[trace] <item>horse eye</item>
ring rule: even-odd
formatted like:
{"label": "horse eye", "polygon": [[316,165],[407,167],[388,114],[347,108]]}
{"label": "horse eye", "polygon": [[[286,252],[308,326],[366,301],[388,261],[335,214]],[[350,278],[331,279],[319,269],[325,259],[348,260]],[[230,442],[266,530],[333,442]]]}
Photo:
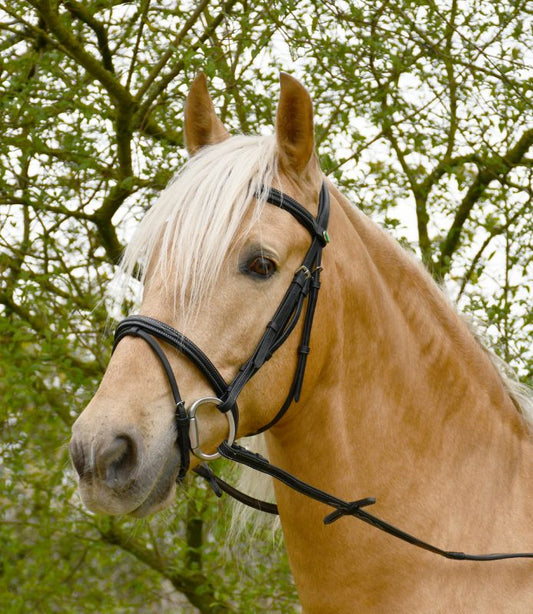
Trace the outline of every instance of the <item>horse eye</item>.
{"label": "horse eye", "polygon": [[246,268],[246,272],[259,277],[266,279],[272,276],[276,272],[277,268],[276,263],[271,259],[264,256],[257,256],[250,260],[247,264]]}

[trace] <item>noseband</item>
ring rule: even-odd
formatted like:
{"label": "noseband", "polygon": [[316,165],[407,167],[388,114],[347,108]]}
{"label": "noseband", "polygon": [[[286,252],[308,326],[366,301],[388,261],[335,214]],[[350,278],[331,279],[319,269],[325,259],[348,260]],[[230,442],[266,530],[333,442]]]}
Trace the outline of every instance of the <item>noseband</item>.
{"label": "noseband", "polygon": [[[313,217],[303,206],[288,196],[273,188],[268,191],[267,202],[287,211],[308,230],[311,236],[311,245],[275,313],[253,353],[244,363],[233,380],[228,384],[204,352],[183,334],[163,322],[144,316],[136,315],[128,317],[120,322],[115,332],[114,349],[125,336],[141,337],[152,349],[160,361],[167,376],[174,401],[180,464],[177,481],[182,481],[190,465],[190,451],[203,460],[210,460],[221,456],[271,476],[301,494],[334,508],[324,519],[324,524],[329,524],[344,516],[350,515],[394,537],[437,555],[453,560],[490,561],[517,558],[533,558],[533,553],[469,554],[444,550],[419,539],[363,510],[377,501],[370,497],[350,502],[345,501],[303,482],[291,474],[271,464],[268,460],[241,447],[234,443],[239,417],[237,398],[244,386],[290,335],[300,318],[306,298],[307,302],[298,353],[296,370],[286,400],[274,418],[254,434],[265,431],[281,419],[293,401],[299,400],[303,383],[312,325],[320,283],[322,250],[329,241],[327,230],[329,215],[329,194],[323,182],[320,193],[317,217]],[[206,378],[217,396],[204,397],[193,402],[187,410],[170,364],[158,340],[166,343],[187,357]],[[196,414],[198,407],[208,403],[213,404],[226,416],[228,423],[228,435],[214,454],[205,454],[200,447]],[[277,505],[255,499],[235,489],[213,474],[206,464],[194,470],[208,480],[218,497],[223,490],[241,502],[262,511],[277,514]]]}
{"label": "noseband", "polygon": [[[317,217],[312,216],[304,207],[289,196],[273,188],[269,189],[266,201],[289,212],[311,234],[311,244],[300,266],[296,271],[292,281],[252,355],[243,363],[234,379],[228,384],[204,352],[183,334],[163,322],[145,316],[133,315],[120,322],[115,332],[114,349],[125,336],[139,337],[146,341],[159,359],[166,373],[174,400],[177,431],[177,443],[180,454],[179,482],[183,479],[190,465],[190,451],[203,460],[209,460],[219,457],[220,453],[206,454],[200,449],[196,412],[199,406],[209,403],[214,404],[226,416],[228,423],[228,445],[233,443],[238,427],[239,416],[237,398],[245,385],[261,367],[286,340],[300,319],[306,298],[307,302],[295,373],[286,400],[274,418],[255,433],[261,432],[269,428],[283,416],[292,402],[299,400],[306,366],[312,324],[320,283],[322,249],[329,241],[327,230],[329,214],[329,194],[324,182],[320,191]],[[198,399],[187,410],[169,361],[157,340],[163,341],[177,350],[190,360],[206,378],[217,396]]]}

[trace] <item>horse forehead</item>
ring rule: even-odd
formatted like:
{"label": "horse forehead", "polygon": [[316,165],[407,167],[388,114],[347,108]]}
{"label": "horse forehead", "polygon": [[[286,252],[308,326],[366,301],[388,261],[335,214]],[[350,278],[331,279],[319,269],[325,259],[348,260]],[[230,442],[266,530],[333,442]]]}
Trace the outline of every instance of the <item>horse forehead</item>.
{"label": "horse forehead", "polygon": [[303,241],[309,242],[309,233],[289,212],[282,207],[277,206],[267,202],[262,209],[261,214],[255,221],[253,220],[254,212],[252,207],[247,213],[243,222],[243,227],[247,228],[247,232],[241,236],[241,240],[236,242],[237,249],[244,242],[252,240],[261,240],[262,237],[272,239],[275,243],[291,245]]}

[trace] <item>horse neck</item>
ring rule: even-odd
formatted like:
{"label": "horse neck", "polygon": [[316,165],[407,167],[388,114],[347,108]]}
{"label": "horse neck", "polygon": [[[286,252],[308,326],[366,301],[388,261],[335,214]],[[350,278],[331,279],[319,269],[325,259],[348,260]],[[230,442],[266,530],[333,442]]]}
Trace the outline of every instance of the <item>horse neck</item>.
{"label": "horse neck", "polygon": [[[440,291],[420,266],[374,224],[354,208],[332,187],[331,249],[338,243],[338,253],[325,260],[324,283],[317,313],[317,328],[312,339],[312,360],[302,400],[272,432],[268,445],[274,461],[313,484],[346,499],[377,495],[384,516],[431,538],[426,524],[443,522],[432,535],[465,549],[488,547],[483,531],[500,515],[505,520],[510,506],[518,518],[527,503],[526,481],[533,475],[529,429],[508,395],[501,378],[484,351]],[[278,492],[282,511],[285,504],[296,519],[296,507],[303,503],[282,487]],[[512,534],[502,519],[500,537]],[[513,548],[513,538],[498,547]],[[485,521],[477,523],[482,508]],[[317,516],[324,513],[323,508],[315,508]]]}

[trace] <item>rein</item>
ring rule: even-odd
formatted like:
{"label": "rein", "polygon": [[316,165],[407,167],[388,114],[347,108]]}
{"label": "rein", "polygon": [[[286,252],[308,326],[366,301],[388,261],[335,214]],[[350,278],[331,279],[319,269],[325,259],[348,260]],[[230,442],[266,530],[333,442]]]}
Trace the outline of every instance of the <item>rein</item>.
{"label": "rein", "polygon": [[[320,284],[322,250],[329,241],[327,230],[329,215],[329,194],[324,182],[320,192],[317,216],[313,217],[303,206],[287,195],[273,188],[268,191],[267,202],[287,211],[309,231],[312,240],[301,266],[296,270],[293,279],[253,353],[240,368],[235,378],[228,384],[204,352],[183,334],[161,321],[146,316],[132,315],[120,322],[116,329],[113,350],[125,336],[141,337],[151,348],[159,359],[168,379],[175,405],[175,415],[180,463],[177,478],[178,483],[183,480],[190,466],[190,452],[203,460],[211,460],[220,456],[271,476],[299,493],[334,508],[324,519],[324,524],[331,524],[343,516],[353,516],[370,525],[401,540],[438,555],[454,560],[491,561],[515,558],[533,558],[533,553],[511,553],[478,555],[442,550],[399,529],[362,509],[375,503],[376,499],[372,497],[347,502],[310,485],[271,463],[261,455],[253,453],[234,443],[238,427],[239,413],[236,400],[245,385],[261,367],[287,339],[297,324],[306,305],[295,374],[285,402],[272,420],[253,434],[258,434],[268,429],[281,419],[293,401],[299,402],[304,377],[312,325]],[[217,396],[200,398],[186,409],[175,377],[165,353],[157,339],[166,343],[187,357],[206,378]],[[205,403],[215,404],[228,420],[228,436],[213,454],[206,454],[200,449],[196,410]],[[194,471],[208,481],[217,496],[225,492],[239,501],[258,510],[278,515],[278,506],[254,498],[239,491],[215,475],[206,463],[202,463]]]}

